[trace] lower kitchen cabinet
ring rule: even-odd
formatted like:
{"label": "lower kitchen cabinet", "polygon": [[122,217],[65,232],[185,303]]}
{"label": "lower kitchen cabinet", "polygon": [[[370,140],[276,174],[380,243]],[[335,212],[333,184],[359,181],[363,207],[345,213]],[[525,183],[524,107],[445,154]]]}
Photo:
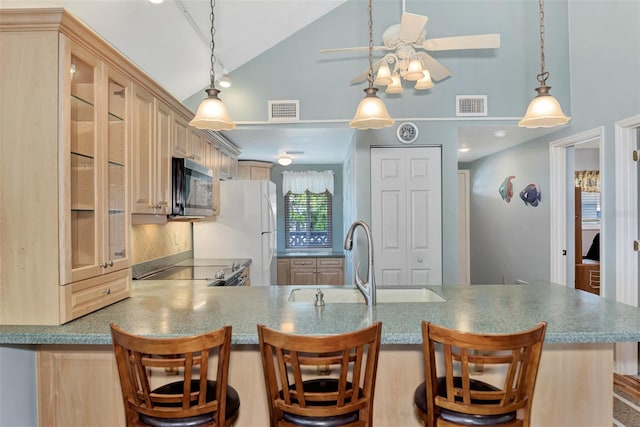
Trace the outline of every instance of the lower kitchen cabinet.
{"label": "lower kitchen cabinet", "polygon": [[277,285],[285,286],[290,284],[290,262],[288,258],[278,258],[277,263]]}
{"label": "lower kitchen cabinet", "polygon": [[[337,257],[333,258],[323,257],[302,257],[300,258],[289,258],[289,284],[294,285],[344,285],[344,259]],[[280,259],[278,268],[280,272]]]}

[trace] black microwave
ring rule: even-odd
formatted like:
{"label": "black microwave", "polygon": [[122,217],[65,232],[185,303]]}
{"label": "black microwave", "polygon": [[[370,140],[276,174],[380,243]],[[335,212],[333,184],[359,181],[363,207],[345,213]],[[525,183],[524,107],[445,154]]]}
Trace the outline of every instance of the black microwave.
{"label": "black microwave", "polygon": [[205,217],[213,215],[213,173],[210,169],[189,159],[173,157],[172,160],[172,210],[170,216],[175,217]]}

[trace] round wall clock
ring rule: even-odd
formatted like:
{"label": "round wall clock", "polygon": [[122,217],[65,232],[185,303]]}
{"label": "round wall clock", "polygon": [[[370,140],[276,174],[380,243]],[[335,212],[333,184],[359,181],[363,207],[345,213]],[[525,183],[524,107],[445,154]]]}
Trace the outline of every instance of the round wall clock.
{"label": "round wall clock", "polygon": [[397,129],[397,137],[399,141],[405,144],[410,144],[417,140],[418,134],[418,129],[416,125],[410,122],[406,122],[399,125]]}

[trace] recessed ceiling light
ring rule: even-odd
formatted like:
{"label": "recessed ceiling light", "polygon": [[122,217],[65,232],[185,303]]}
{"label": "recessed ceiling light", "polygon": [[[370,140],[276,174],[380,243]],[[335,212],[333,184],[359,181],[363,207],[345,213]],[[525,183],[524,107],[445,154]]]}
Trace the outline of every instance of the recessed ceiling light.
{"label": "recessed ceiling light", "polygon": [[466,152],[470,151],[470,148],[466,147],[461,147],[463,148],[460,148],[456,151],[461,152]]}
{"label": "recessed ceiling light", "polygon": [[504,138],[507,134],[508,133],[504,130],[500,130],[493,132],[494,137],[498,139]]}
{"label": "recessed ceiling light", "polygon": [[163,3],[164,0],[148,0],[150,3],[155,4],[159,4]]}

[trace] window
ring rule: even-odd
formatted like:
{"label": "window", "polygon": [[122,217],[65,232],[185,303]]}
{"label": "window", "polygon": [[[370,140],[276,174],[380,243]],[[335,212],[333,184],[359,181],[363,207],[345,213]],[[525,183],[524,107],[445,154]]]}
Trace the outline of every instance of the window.
{"label": "window", "polygon": [[296,193],[288,192],[285,196],[285,249],[316,248],[332,248],[332,195],[328,190],[321,193],[312,193],[308,190],[303,193]]}
{"label": "window", "polygon": [[600,224],[600,193],[592,192],[582,192],[581,194],[582,220],[583,224]]}

